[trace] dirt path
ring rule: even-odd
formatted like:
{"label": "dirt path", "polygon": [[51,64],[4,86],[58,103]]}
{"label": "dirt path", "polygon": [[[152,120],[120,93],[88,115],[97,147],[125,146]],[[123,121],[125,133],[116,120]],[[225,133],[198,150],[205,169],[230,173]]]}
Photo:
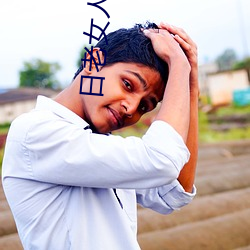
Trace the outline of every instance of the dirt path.
{"label": "dirt path", "polygon": [[[198,195],[191,204],[178,211],[166,216],[160,215],[150,210],[141,208],[138,211],[138,239],[141,246],[142,250],[163,250],[167,249],[176,250],[217,250],[227,250],[231,249],[238,250],[250,250],[250,153],[250,141],[244,141],[232,143],[223,143],[211,145],[200,145],[199,158],[196,181],[196,185],[198,189]],[[3,193],[1,181],[0,182],[0,250],[19,250],[23,249],[20,242],[12,215]]]}

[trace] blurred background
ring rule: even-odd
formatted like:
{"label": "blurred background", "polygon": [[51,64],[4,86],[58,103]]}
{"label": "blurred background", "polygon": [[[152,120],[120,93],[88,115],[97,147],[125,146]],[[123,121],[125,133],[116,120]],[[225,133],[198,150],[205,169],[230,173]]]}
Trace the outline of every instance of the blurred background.
{"label": "blurred background", "polygon": [[[158,250],[167,249],[250,249],[250,166],[250,0],[174,0],[135,1],[129,0],[108,0],[100,5],[109,13],[110,19],[100,10],[87,4],[88,0],[57,0],[40,2],[28,0],[9,0],[0,3],[0,122],[0,171],[6,137],[10,124],[18,115],[33,109],[38,93],[52,98],[65,87],[69,85],[83,57],[85,46],[90,47],[88,37],[82,32],[90,32],[91,17],[94,23],[102,28],[110,21],[106,34],[121,27],[128,28],[137,23],[153,22],[158,23],[162,21],[181,27],[189,34],[198,45],[199,59],[199,81],[201,93],[199,103],[199,157],[196,182],[198,193],[192,204],[168,216],[162,216],[140,207],[138,213],[139,219],[138,238],[142,249]],[[16,231],[15,225],[0,184],[0,249],[22,249]],[[135,126],[115,132],[123,136],[135,135],[142,136],[153,119],[156,110],[143,117]],[[94,35],[99,36],[98,31],[94,30]]]}

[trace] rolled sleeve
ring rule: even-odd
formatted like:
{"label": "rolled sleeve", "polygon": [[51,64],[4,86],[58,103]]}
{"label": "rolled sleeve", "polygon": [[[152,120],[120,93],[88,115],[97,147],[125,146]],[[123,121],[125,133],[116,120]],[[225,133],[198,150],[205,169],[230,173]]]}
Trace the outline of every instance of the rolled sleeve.
{"label": "rolled sleeve", "polygon": [[165,203],[166,203],[167,207],[169,207],[173,210],[178,210],[182,207],[188,204],[192,201],[196,194],[196,187],[193,185],[192,193],[186,192],[178,180],[175,180],[174,182],[169,185],[163,186],[158,188],[158,191],[160,196]]}
{"label": "rolled sleeve", "polygon": [[137,190],[136,192],[137,198],[137,202],[144,207],[149,208],[153,210],[162,214],[167,214],[171,213],[175,210],[179,210],[182,207],[188,204],[192,201],[196,194],[196,188],[194,185],[193,188],[192,193],[189,193],[184,190],[182,186],[178,181],[177,179],[170,184],[155,188],[143,190]]}

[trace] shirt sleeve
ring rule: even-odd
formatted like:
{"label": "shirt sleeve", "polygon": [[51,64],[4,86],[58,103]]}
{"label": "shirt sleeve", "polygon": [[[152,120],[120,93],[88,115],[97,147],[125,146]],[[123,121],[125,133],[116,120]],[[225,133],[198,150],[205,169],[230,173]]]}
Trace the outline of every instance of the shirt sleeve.
{"label": "shirt sleeve", "polygon": [[162,214],[168,214],[174,211],[174,210],[178,210],[182,207],[188,204],[192,201],[196,194],[196,188],[194,185],[193,188],[192,193],[186,192],[181,185],[178,180],[174,180],[171,184],[169,184],[156,188],[149,189],[143,190],[136,190],[136,193],[137,201],[141,206],[152,209],[153,210]]}
{"label": "shirt sleeve", "polygon": [[27,172],[31,178],[40,181],[66,185],[105,188],[150,188],[169,184],[178,177],[182,168],[189,158],[189,152],[180,135],[169,125],[162,121],[155,121],[150,127],[147,132],[142,138],[134,137],[123,138],[119,136],[96,134],[89,129],[85,130],[61,119],[57,119],[46,117],[44,122],[42,118],[34,123],[28,130],[22,148],[26,157],[29,168]]}

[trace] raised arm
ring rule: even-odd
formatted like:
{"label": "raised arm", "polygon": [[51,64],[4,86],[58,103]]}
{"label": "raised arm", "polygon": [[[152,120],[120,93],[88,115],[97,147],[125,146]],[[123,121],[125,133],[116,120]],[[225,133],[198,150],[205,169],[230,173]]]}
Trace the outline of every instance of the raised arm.
{"label": "raised arm", "polygon": [[[158,28],[161,28],[160,33],[168,37],[163,30],[167,30],[171,34],[172,40],[175,40],[181,49],[189,63],[187,68],[178,48],[172,51],[166,50],[162,44],[160,44],[160,38],[156,39],[159,43],[154,48],[157,54],[168,63],[170,72],[169,79],[165,92],[163,102],[159,113],[155,119],[161,119],[167,122],[175,128],[183,138],[191,154],[189,162],[184,167],[180,173],[178,180],[186,192],[192,192],[194,181],[197,162],[198,146],[198,98],[199,94],[198,79],[197,52],[197,46],[187,34],[184,30],[181,29],[168,24],[161,23]],[[170,37],[164,41],[172,45]],[[149,38],[151,38],[153,45],[157,43],[153,39],[153,35]],[[188,72],[188,80],[187,77],[187,71],[191,68],[190,75]],[[187,70],[180,70],[183,65]],[[165,53],[159,49],[160,48],[165,49]],[[168,56],[164,55],[168,52]],[[187,91],[187,85],[189,89]],[[164,42],[162,38],[162,43]],[[172,55],[173,52],[175,56]]]}
{"label": "raised arm", "polygon": [[169,69],[169,76],[167,85],[165,89],[162,103],[159,111],[155,118],[157,120],[161,120],[166,122],[172,126],[182,137],[186,143],[188,132],[190,112],[189,108],[190,104],[189,81],[190,70],[191,68],[186,56],[179,44],[169,32],[165,29],[160,29],[159,33],[154,30],[145,30],[144,32],[147,37],[150,38],[154,49],[157,55],[162,59],[168,63]]}
{"label": "raised arm", "polygon": [[189,80],[190,92],[190,120],[187,139],[186,144],[191,154],[189,161],[184,167],[180,173],[178,179],[184,189],[188,192],[192,192],[195,176],[195,172],[197,163],[198,147],[198,99],[199,95],[198,74],[197,51],[197,46],[192,40],[186,33],[185,31],[181,29],[171,25],[165,24],[161,24],[160,27],[168,30],[172,34],[174,34],[174,37],[181,47],[185,53],[191,67],[191,71]]}

